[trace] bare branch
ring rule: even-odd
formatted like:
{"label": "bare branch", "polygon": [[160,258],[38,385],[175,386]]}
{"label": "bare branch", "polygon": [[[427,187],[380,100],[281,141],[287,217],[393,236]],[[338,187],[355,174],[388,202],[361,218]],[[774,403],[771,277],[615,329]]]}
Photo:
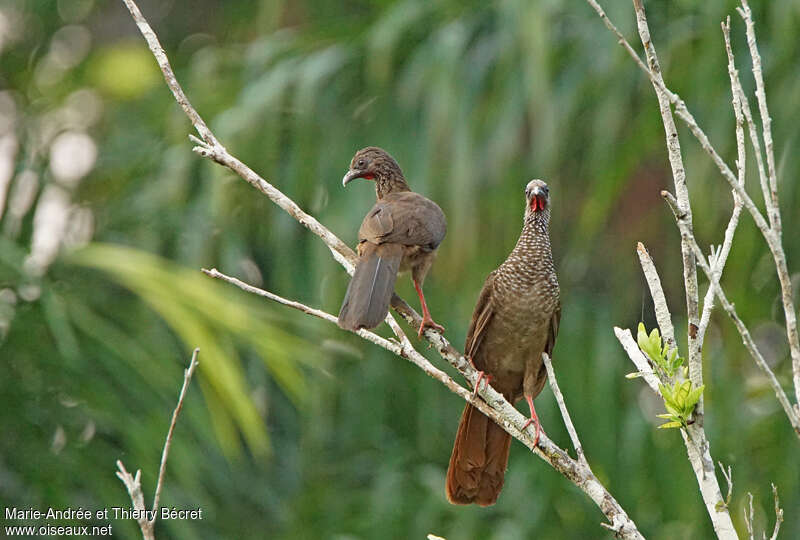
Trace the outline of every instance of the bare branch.
{"label": "bare branch", "polygon": [[156,519],[158,515],[159,503],[165,472],[173,435],[177,420],[182,408],[185,395],[195,369],[199,363],[197,359],[200,350],[196,348],[193,352],[189,366],[184,372],[184,381],[181,389],[176,407],[173,413],[163,449],[152,509],[148,511],[145,506],[141,485],[141,470],[137,470],[135,477],[130,475],[120,460],[116,462],[118,469],[116,475],[126,486],[134,508],[138,513],[137,521],[140,527],[144,540],[154,540],[154,528]]}
{"label": "bare branch", "polygon": [[[671,101],[666,91],[657,54],[652,40],[642,0],[633,1],[640,38],[644,48],[654,89],[656,93],[666,136],[666,144],[675,187],[675,191],[679,207],[684,216],[684,220],[690,230],[692,229],[692,213],[678,134],[670,106]],[[683,264],[683,271],[687,309],[688,339],[688,360],[689,376],[695,387],[700,387],[703,383],[701,350],[696,342],[699,325],[698,287],[696,267],[690,247],[683,242],[681,246]],[[702,396],[696,407],[697,420],[702,424],[703,402]]]}
{"label": "bare branch", "polygon": [[174,97],[204,141],[219,147],[219,143],[198,113],[192,106],[175,76],[165,52],[156,35],[133,0],[123,0],[154,56],[164,76],[165,81],[172,92]]}
{"label": "bare branch", "polygon": [[[744,189],[746,165],[746,155],[744,137],[744,121],[742,109],[742,92],[737,91],[738,76],[730,43],[730,17],[721,25],[728,59],[728,68],[731,85],[732,97],[732,104],[736,121],[737,161],[738,182]],[[733,194],[734,206],[731,217],[725,230],[723,242],[710,261],[714,274],[719,282],[731,248],[735,232],[738,225],[743,205],[741,198],[734,190]],[[701,350],[713,307],[714,293],[710,285],[703,300],[703,308],[698,333],[698,344]]]}
{"label": "bare branch", "polygon": [[[733,190],[741,197],[745,207],[752,216],[758,227],[765,236],[770,232],[769,225],[742,186],[739,186],[735,175],[711,145],[707,137],[694,118],[679,95],[671,91],[665,84],[659,70],[658,76],[645,65],[634,50],[621,33],[608,19],[605,13],[595,0],[586,0],[596,10],[606,25],[616,36],[618,41],[629,54],[634,61],[646,74],[655,88],[668,98],[670,103],[675,107],[675,113],[687,126],[698,141],[703,149],[711,158]],[[634,6],[641,5],[641,0],[634,0]]]}
{"label": "bare branch", "polygon": [[733,486],[732,471],[731,466],[727,466],[727,471],[721,461],[719,461],[718,464],[721,471],[725,479],[728,486],[727,494],[724,502],[726,506],[729,506],[732,496]]}
{"label": "bare branch", "polygon": [[[478,393],[483,399],[476,398],[471,391],[461,386],[445,373],[434,366],[405,340],[402,344],[382,337],[361,328],[355,334],[415,364],[431,377],[441,382],[450,390],[477,408],[587,494],[600,508],[611,523],[605,525],[617,532],[620,538],[643,538],[632,521],[619,504],[597,479],[583,456],[582,450],[578,450],[579,460],[574,460],[563,450],[557,446],[543,433],[534,447],[535,433],[534,427],[529,427],[524,431],[520,430],[527,420],[504,397],[489,385],[481,385]],[[225,275],[215,269],[209,270],[202,271],[210,276],[230,283],[246,291],[266,298],[335,324],[338,319],[333,315],[247,284],[233,277]],[[441,356],[457,369],[474,387],[477,383],[478,373],[462,355],[455,358],[440,350]],[[565,421],[569,418],[567,413]]]}
{"label": "bare branch", "polygon": [[618,327],[614,327],[614,331],[617,338],[645,381],[651,388],[654,392],[660,396],[659,384],[663,382],[660,378],[660,375],[654,372],[649,360],[639,348],[629,329],[624,330]]}
{"label": "bare branch", "polygon": [[[781,287],[787,334],[792,360],[792,369],[796,400],[800,403],[800,333],[793,301],[792,286],[779,229],[773,230],[731,170],[711,144],[705,132],[701,129],[681,98],[666,87],[660,74],[645,65],[618,29],[612,24],[595,0],[586,0],[598,13],[605,24],[617,37],[618,41],[650,79],[659,94],[659,100],[665,95],[675,108],[675,114],[684,121],[703,149],[710,157],[732,189],[738,194],[763,236],[773,257]],[[633,0],[639,21],[638,12],[644,13],[641,0]],[[743,111],[750,124],[749,109],[746,105],[746,100],[742,100]],[[780,212],[777,204],[771,211]],[[756,151],[757,161],[761,160],[760,153]],[[777,187],[772,190],[777,200]],[[685,213],[685,209],[681,206],[681,213]],[[800,415],[800,404],[796,410]],[[774,199],[771,195],[767,200]],[[649,31],[647,37],[649,41]]]}
{"label": "bare branch", "polygon": [[305,212],[292,200],[243,163],[229,153],[225,148],[220,145],[207,144],[194,137],[189,137],[198,145],[192,149],[196,153],[230,169],[254,187],[267,196],[277,205],[313,233],[322,239],[331,252],[335,260],[341,264],[349,274],[352,274],[357,256],[351,249],[334,234],[310,215]]}
{"label": "bare branch", "polygon": [[141,485],[141,470],[137,470],[135,476],[132,476],[125,468],[121,460],[117,460],[116,464],[118,468],[116,475],[123,483],[126,487],[134,508],[138,513],[139,517],[137,519],[144,540],[154,540],[154,523],[146,518],[146,510]]}
{"label": "bare branch", "polygon": [[747,0],[741,0],[742,7],[736,9],[745,22],[747,41],[752,60],[752,70],[756,86],[756,95],[762,122],[762,130],[769,175],[770,193],[765,192],[765,200],[771,225],[779,235],[781,231],[781,224],[777,186],[777,180],[771,126],[771,119],[768,109],[760,56],[757,44],[753,19]]}
{"label": "bare branch", "polygon": [[181,389],[176,407],[173,413],[170,425],[162,452],[162,455],[152,509],[154,512],[154,522],[159,508],[159,501],[165,472],[173,435],[177,420],[182,408],[187,389],[198,363],[199,348],[195,348],[193,352],[189,367],[184,372],[184,381]]}
{"label": "bare branch", "polygon": [[[683,227],[691,233],[692,229],[692,213],[678,135],[671,109],[672,98],[664,83],[655,47],[652,41],[644,7],[642,0],[633,0],[640,39],[644,48],[649,68],[648,73],[657,97],[666,136],[666,144],[676,192],[676,201]],[[703,426],[704,401],[701,395],[694,412],[695,422],[681,431],[687,450],[688,457],[695,474],[702,497],[718,538],[737,538],[727,507],[717,504],[723,499],[715,474],[708,441]],[[687,308],[688,342],[688,363],[689,377],[696,389],[703,385],[702,352],[702,343],[697,340],[700,321],[696,260],[688,239],[682,236],[681,247]],[[676,114],[681,107],[679,102],[676,106]]]}
{"label": "bare branch", "polygon": [[[534,446],[534,428],[521,429],[528,420],[489,385],[484,385],[479,393],[483,400],[473,397],[473,393],[460,386],[445,373],[437,369],[412,347],[409,341],[390,316],[387,320],[400,341],[395,342],[362,330],[358,334],[402,357],[409,359],[431,376],[439,380],[452,391],[471,403],[583,490],[601,509],[610,522],[609,528],[622,538],[643,538],[632,521],[618,503],[597,479],[586,464],[573,460],[544,435],[540,436],[538,445]],[[231,169],[267,196],[325,242],[336,260],[351,274],[356,255],[338,238],[314,218],[304,212],[290,199],[229,153],[212,135],[188,101],[175,80],[166,57],[151,29],[132,0],[124,0],[162,68],[168,85],[204,140],[190,136],[197,145],[193,151]],[[455,350],[441,334],[429,329],[424,334],[440,355],[458,369],[473,386],[477,381],[477,373],[463,356]],[[247,290],[332,322],[336,321],[335,317],[295,302],[283,299],[265,291],[254,291],[246,284],[210,269],[208,275],[228,281]],[[394,294],[391,306],[413,326],[418,327],[422,318]]]}
{"label": "bare branch", "polygon": [[748,492],[747,494],[749,501],[749,514],[747,507],[743,509],[744,517],[745,524],[747,529],[750,540],[754,540],[754,530],[753,517],[754,513],[753,508],[753,497],[752,493]]}
{"label": "bare branch", "polygon": [[584,455],[582,446],[565,404],[564,399],[557,382],[555,374],[553,369],[551,360],[547,353],[543,353],[542,358],[547,371],[548,379],[551,389],[555,397],[577,456],[580,462],[589,467]]}
{"label": "bare branch", "polygon": [[723,308],[731,318],[741,337],[746,348],[755,361],[757,365],[765,374],[797,435],[800,437],[800,417],[789,401],[787,396],[772,370],[766,362],[745,325],[739,317],[733,305],[728,300],[716,276],[711,270],[704,256],[693,235],[685,226],[678,214],[677,204],[674,197],[669,193],[663,190],[662,195],[669,205],[675,217],[682,236],[688,240],[697,258],[697,262],[709,280],[713,289]]}
{"label": "bare branch", "polygon": [[772,534],[769,540],[777,540],[778,534],[782,523],[784,518],[783,515],[783,511],[780,507],[780,503],[778,495],[777,487],[773,484],[771,484],[772,489],[773,493],[774,503],[774,507],[776,518],[774,529]]}
{"label": "bare branch", "polygon": [[676,344],[674,336],[674,330],[670,314],[659,276],[651,257],[643,244],[640,241],[637,245],[637,253],[653,299],[656,318],[663,338],[670,350],[676,348]]}

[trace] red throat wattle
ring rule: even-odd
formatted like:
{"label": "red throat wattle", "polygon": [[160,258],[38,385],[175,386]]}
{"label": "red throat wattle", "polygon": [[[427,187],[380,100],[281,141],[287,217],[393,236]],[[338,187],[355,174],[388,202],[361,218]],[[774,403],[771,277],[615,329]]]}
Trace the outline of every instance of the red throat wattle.
{"label": "red throat wattle", "polygon": [[546,200],[544,197],[532,196],[530,203],[530,208],[532,212],[540,211],[545,209],[546,205]]}
{"label": "red throat wattle", "polygon": [[366,173],[368,174],[364,174],[363,178],[367,180],[374,180],[374,175],[370,173]]}

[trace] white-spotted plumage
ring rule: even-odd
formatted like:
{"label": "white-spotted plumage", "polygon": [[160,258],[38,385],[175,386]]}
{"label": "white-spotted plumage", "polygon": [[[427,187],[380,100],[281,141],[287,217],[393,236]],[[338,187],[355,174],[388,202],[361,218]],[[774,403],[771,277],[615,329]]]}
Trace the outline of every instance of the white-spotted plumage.
{"label": "white-spotted plumage", "polygon": [[[560,319],[559,288],[549,240],[549,189],[542,180],[533,180],[526,187],[526,210],[523,228],[515,247],[504,262],[487,277],[476,304],[467,334],[465,352],[477,370],[483,371],[491,386],[513,402],[526,397],[531,409],[531,423],[535,423],[537,436],[540,428],[532,401],[540,392],[547,378],[542,360],[542,352],[552,354]],[[476,503],[482,506],[494,504],[503,486],[511,439],[509,435],[469,403],[462,416],[447,473],[446,492],[449,501],[458,504]]]}

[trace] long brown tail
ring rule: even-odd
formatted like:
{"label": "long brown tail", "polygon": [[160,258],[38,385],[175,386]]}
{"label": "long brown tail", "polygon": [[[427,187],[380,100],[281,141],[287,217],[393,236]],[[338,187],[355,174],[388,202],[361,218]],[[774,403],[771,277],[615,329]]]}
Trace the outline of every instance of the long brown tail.
{"label": "long brown tail", "polygon": [[494,505],[502,488],[509,455],[511,436],[472,405],[467,404],[461,418],[450,461],[446,479],[446,495],[451,504],[466,504],[475,503],[481,506]]}
{"label": "long brown tail", "polygon": [[403,246],[398,244],[384,244],[378,245],[367,243],[363,249],[343,301],[338,318],[338,325],[342,328],[355,331],[361,328],[371,329],[377,326],[385,319],[403,254]]}

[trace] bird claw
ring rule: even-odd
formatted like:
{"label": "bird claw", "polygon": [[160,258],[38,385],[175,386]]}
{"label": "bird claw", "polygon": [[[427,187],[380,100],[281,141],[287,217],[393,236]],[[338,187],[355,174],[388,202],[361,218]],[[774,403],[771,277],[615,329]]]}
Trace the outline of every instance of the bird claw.
{"label": "bird claw", "polygon": [[418,331],[418,338],[421,339],[426,328],[431,328],[439,332],[440,334],[444,332],[445,328],[442,326],[434,322],[433,319],[428,316],[423,316],[422,322]]}
{"label": "bird claw", "polygon": [[478,371],[478,378],[475,384],[473,392],[473,398],[477,397],[481,382],[483,379],[485,387],[488,386],[493,377],[489,374],[487,374],[483,371]]}
{"label": "bird claw", "polygon": [[541,432],[542,432],[540,423],[533,404],[533,399],[529,396],[524,396],[529,406],[530,412],[530,417],[523,426],[522,431],[524,432],[530,424],[535,423],[535,436],[533,446],[536,447],[539,441]]}

